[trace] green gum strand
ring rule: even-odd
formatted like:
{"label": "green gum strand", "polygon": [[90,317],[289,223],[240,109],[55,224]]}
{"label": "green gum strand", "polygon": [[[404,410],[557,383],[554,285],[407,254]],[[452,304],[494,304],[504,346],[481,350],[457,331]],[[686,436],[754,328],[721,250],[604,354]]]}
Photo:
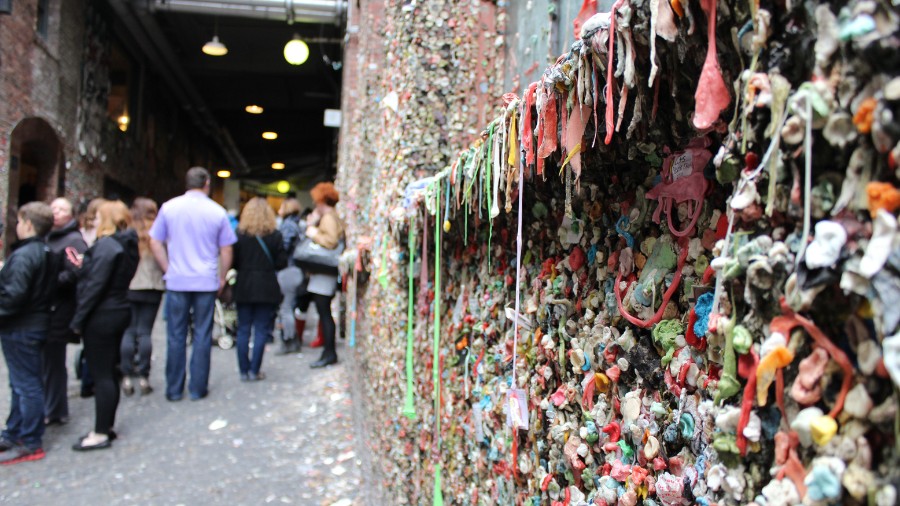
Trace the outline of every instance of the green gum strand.
{"label": "green gum strand", "polygon": [[724,361],[722,374],[718,384],[718,389],[715,399],[715,403],[719,404],[723,401],[737,394],[740,390],[740,384],[737,378],[737,365],[734,347],[734,334],[735,324],[730,320],[725,329],[726,345],[723,356]]}
{"label": "green gum strand", "polygon": [[753,338],[752,335],[748,329],[742,325],[736,325],[734,329],[733,342],[733,347],[736,352],[743,355],[748,352],[753,342]]}

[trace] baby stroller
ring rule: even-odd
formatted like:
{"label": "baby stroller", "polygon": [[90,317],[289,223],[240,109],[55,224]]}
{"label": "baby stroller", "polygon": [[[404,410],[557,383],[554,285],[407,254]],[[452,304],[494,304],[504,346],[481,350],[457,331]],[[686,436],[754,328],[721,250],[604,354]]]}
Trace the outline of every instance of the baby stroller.
{"label": "baby stroller", "polygon": [[[213,343],[221,349],[226,350],[233,348],[235,344],[237,324],[237,319],[236,310],[233,303],[226,304],[216,298],[214,309],[212,334],[211,339]],[[187,340],[189,346],[192,342],[192,326],[189,326]]]}
{"label": "baby stroller", "polygon": [[237,313],[233,303],[226,304],[216,298],[214,312],[214,319],[212,333],[212,341],[220,348],[224,350],[231,349],[235,344],[237,321]]}

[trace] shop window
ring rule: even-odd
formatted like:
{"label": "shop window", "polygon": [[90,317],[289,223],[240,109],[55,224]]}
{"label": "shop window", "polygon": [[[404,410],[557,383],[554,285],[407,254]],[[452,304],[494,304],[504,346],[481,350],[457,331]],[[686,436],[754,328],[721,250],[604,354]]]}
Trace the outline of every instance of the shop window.
{"label": "shop window", "polygon": [[36,30],[40,37],[46,40],[48,36],[49,16],[49,0],[38,0],[37,11],[37,19]]}
{"label": "shop window", "polygon": [[108,116],[122,132],[126,132],[133,122],[131,117],[129,104],[131,95],[132,71],[132,65],[128,57],[118,45],[114,45],[110,53],[110,64],[109,75],[110,85],[108,99]]}

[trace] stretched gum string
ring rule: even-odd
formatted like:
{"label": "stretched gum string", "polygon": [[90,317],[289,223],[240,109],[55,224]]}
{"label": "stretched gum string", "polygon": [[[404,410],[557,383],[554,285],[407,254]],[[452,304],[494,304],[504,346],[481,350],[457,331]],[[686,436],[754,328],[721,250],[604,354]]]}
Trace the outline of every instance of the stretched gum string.
{"label": "stretched gum string", "polygon": [[671,284],[665,293],[661,304],[658,310],[652,317],[647,320],[642,320],[629,314],[625,309],[622,302],[622,296],[620,286],[622,275],[621,270],[617,275],[614,286],[614,293],[616,297],[617,306],[620,313],[626,320],[633,324],[646,329],[659,322],[669,302],[678,288],[682,275],[682,270],[685,264],[688,252],[688,245],[684,242],[678,261],[674,277]]}

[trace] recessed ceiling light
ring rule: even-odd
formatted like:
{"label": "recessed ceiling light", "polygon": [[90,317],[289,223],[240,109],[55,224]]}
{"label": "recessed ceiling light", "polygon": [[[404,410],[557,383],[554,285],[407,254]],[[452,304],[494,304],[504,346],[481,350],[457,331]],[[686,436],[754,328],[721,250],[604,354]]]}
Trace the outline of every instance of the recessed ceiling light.
{"label": "recessed ceiling light", "polygon": [[272,169],[277,170],[281,170],[285,168],[285,164],[281,162],[276,162],[271,165],[271,167]]}
{"label": "recessed ceiling light", "polygon": [[268,131],[262,133],[262,138],[266,139],[267,140],[273,140],[277,139],[278,135],[276,132]]}
{"label": "recessed ceiling light", "polygon": [[264,109],[260,106],[253,104],[252,104],[245,107],[245,111],[248,113],[253,114],[260,114],[262,113]]}
{"label": "recessed ceiling light", "polygon": [[217,35],[214,35],[211,41],[207,41],[202,48],[202,52],[208,55],[213,56],[223,56],[228,53],[228,49],[224,44],[220,42]]}
{"label": "recessed ceiling light", "polygon": [[225,178],[229,178],[231,175],[231,171],[227,170],[220,170],[215,174],[219,177],[224,179]]}

